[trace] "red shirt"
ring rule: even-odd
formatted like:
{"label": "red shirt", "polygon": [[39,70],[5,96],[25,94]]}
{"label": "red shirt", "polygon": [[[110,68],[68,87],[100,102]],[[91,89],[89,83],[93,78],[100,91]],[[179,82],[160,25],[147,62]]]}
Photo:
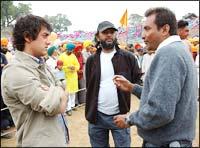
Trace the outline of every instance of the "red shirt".
{"label": "red shirt", "polygon": [[83,57],[81,52],[79,55],[76,53],[75,54],[76,56],[80,65],[80,68],[78,72],[77,71],[78,77],[79,80],[83,78]]}

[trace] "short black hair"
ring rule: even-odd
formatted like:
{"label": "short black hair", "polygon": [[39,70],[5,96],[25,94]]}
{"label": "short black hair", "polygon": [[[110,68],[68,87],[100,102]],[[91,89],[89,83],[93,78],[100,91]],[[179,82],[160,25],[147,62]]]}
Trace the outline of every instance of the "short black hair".
{"label": "short black hair", "polygon": [[147,17],[154,14],[156,15],[155,22],[155,23],[157,26],[158,30],[162,27],[167,24],[170,26],[169,34],[172,35],[177,35],[177,23],[175,15],[172,11],[167,8],[161,7],[155,7],[157,8],[152,8],[148,9],[145,13],[145,17]]}
{"label": "short black hair", "polygon": [[43,18],[39,16],[35,16],[35,15],[30,14],[23,17],[20,17],[17,21],[14,27],[13,32],[13,46],[18,49],[16,50],[22,51],[24,50],[25,44],[25,37],[28,37],[34,40],[36,39],[40,31],[42,26],[47,28],[47,30],[51,32],[52,30],[52,28],[50,24]]}
{"label": "short black hair", "polygon": [[181,28],[183,28],[189,25],[189,23],[187,21],[183,20],[179,20],[178,23],[178,29]]}

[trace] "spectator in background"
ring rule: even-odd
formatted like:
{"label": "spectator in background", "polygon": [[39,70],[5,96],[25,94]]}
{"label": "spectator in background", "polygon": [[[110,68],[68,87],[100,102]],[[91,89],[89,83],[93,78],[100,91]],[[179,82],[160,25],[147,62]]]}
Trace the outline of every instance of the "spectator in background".
{"label": "spectator in background", "polygon": [[14,57],[14,53],[12,50],[12,53],[9,49],[8,51],[8,44],[9,42],[7,38],[1,38],[1,52],[5,55],[8,62],[9,64],[11,62]]}
{"label": "spectator in background", "polygon": [[[14,125],[12,118],[8,109],[4,109],[6,110],[1,111],[1,132],[2,134],[3,130],[9,129],[10,127]],[[2,71],[4,67],[8,64],[8,62],[5,55],[1,52],[0,53],[1,64],[1,68],[0,73],[2,77]],[[2,91],[1,89],[0,95],[1,99],[0,97],[1,101],[1,109],[8,107],[4,104],[4,103],[2,95]]]}
{"label": "spectator in background", "polygon": [[95,54],[97,49],[94,45],[92,45],[90,51],[91,54]]}
{"label": "spectator in background", "polygon": [[65,52],[66,52],[66,47],[65,49],[66,43],[63,43],[59,45],[58,54],[60,55]]}
{"label": "spectator in background", "polygon": [[82,50],[83,60],[83,76],[85,80],[85,65],[87,60],[90,55],[93,55],[91,53],[92,45],[93,45],[92,41],[88,40],[87,40],[83,42],[83,45],[84,49]]}
{"label": "spectator in background", "polygon": [[65,45],[66,51],[59,56],[59,61],[60,59],[63,63],[63,67],[62,67],[65,73],[66,82],[66,91],[69,93],[68,98],[68,102],[66,110],[67,115],[71,116],[72,114],[72,109],[74,109],[75,105],[75,97],[76,93],[78,90],[78,75],[77,73],[80,68],[80,65],[76,57],[73,53],[75,46],[73,43],[69,43]]}
{"label": "spectator in background", "polygon": [[194,60],[196,60],[197,53],[198,55],[199,53],[199,37],[195,37],[191,39],[191,41],[192,47],[191,47]]}
{"label": "spectator in background", "polygon": [[181,39],[187,47],[187,48],[191,53],[192,55],[192,46],[190,42],[189,42],[187,38],[188,38],[189,34],[189,28],[188,27],[189,23],[187,21],[183,20],[179,20],[178,23],[178,27],[177,32]]}
{"label": "spectator in background", "polygon": [[[74,53],[76,56],[80,65],[80,68],[77,73],[78,73],[78,85],[79,89],[82,89],[86,87],[85,83],[85,79],[83,77],[83,57],[82,53],[83,47],[81,44],[80,44],[76,45],[76,46],[74,50]],[[78,92],[76,96],[76,104],[78,105],[86,102],[85,101],[86,90],[82,90]]]}
{"label": "spectator in background", "polygon": [[[55,74],[56,78],[57,78],[61,81],[64,81],[65,79],[65,74],[62,68],[63,66],[63,61],[59,60],[57,60],[56,66],[56,70],[57,70]],[[65,83],[66,83],[66,82],[65,81]]]}
{"label": "spectator in background", "polygon": [[142,67],[141,70],[142,68],[143,78],[142,77],[143,80],[144,81],[146,74],[148,70],[155,55],[155,50],[148,50],[146,54],[143,55]]}
{"label": "spectator in background", "polygon": [[56,46],[52,46],[48,48],[47,52],[49,57],[47,61],[46,62],[50,69],[54,74],[58,71],[56,69],[58,57],[56,56],[58,56],[57,47]]}
{"label": "spectator in background", "polygon": [[91,52],[90,52],[92,48],[93,44],[92,41],[88,40],[86,40],[86,42],[85,40],[83,44],[84,48],[82,51],[83,58],[84,60],[84,65],[86,63],[87,59],[91,54]]}
{"label": "spectator in background", "polygon": [[139,68],[141,69],[142,68],[143,54],[143,47],[138,43],[137,42],[134,46],[134,50],[135,50],[134,54],[136,57],[138,61]]}

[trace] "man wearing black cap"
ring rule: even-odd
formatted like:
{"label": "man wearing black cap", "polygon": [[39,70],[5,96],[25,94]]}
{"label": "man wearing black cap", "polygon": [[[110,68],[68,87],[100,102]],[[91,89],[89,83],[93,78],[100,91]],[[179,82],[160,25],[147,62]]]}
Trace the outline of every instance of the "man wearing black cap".
{"label": "man wearing black cap", "polygon": [[96,53],[88,58],[86,64],[86,86],[87,90],[86,97],[86,105],[85,116],[89,123],[89,130],[90,142],[93,147],[109,147],[109,130],[111,130],[114,141],[116,147],[130,147],[131,138],[130,137],[130,129],[121,129],[116,126],[113,122],[113,117],[118,114],[126,114],[130,109],[130,93],[123,91],[117,89],[112,80],[114,75],[117,74],[122,75],[132,82],[136,83],[140,81],[140,73],[137,62],[134,56],[130,53],[123,50],[118,47],[116,35],[117,30],[112,23],[106,21],[99,23],[97,30],[98,44]]}

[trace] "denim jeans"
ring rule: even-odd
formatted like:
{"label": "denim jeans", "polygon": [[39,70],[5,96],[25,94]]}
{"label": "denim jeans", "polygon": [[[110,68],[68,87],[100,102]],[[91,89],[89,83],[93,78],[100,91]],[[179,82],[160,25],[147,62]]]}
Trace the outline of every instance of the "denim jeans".
{"label": "denim jeans", "polygon": [[131,140],[130,133],[130,128],[125,129],[121,129],[116,126],[113,122],[113,117],[116,115],[107,115],[100,112],[98,112],[97,115],[97,120],[96,124],[93,124],[89,123],[88,127],[88,131],[90,139],[91,146],[94,147],[109,147],[109,131],[111,131],[113,138],[115,146],[116,147],[130,147]]}

